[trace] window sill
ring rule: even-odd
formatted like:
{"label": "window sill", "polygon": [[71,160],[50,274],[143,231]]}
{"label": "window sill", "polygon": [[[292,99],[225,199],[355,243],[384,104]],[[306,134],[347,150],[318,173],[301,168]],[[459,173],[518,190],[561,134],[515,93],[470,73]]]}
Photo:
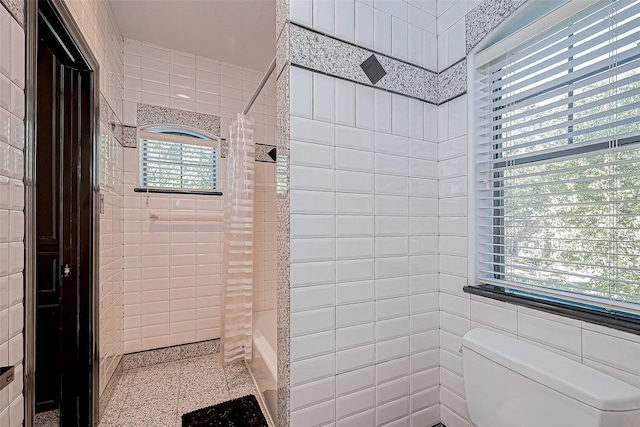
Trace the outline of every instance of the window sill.
{"label": "window sill", "polygon": [[464,292],[533,309],[542,311],[611,328],[630,333],[640,335],[640,316],[619,311],[608,310],[604,308],[574,302],[557,298],[548,298],[542,295],[536,296],[521,294],[516,290],[494,285],[481,284],[474,286],[467,286],[463,287]]}
{"label": "window sill", "polygon": [[139,188],[134,188],[134,192],[141,193],[151,193],[174,194],[186,194],[201,195],[222,196],[223,192],[212,190],[183,189],[175,188],[155,188],[137,187]]}

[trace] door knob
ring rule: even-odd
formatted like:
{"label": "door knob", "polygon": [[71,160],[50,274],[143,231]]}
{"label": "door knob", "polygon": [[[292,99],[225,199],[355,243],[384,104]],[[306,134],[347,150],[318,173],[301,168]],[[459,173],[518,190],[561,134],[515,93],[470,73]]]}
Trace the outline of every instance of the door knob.
{"label": "door knob", "polygon": [[64,278],[65,277],[70,277],[71,275],[71,265],[68,263],[63,265],[62,270],[61,276]]}

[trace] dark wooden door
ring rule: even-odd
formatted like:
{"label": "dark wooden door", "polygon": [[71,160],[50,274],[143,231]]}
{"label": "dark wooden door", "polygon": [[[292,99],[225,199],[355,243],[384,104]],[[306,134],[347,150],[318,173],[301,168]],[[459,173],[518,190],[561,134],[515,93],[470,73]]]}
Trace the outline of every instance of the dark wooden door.
{"label": "dark wooden door", "polygon": [[[61,174],[63,162],[63,142],[59,120],[61,95],[60,91],[63,83],[62,66],[48,46],[41,42],[38,54],[38,90],[36,170],[37,193],[36,214],[37,253],[36,326],[36,412],[58,409],[60,400],[60,387],[61,339],[62,327],[60,313],[62,279],[61,270],[64,259],[63,247],[71,239],[70,228],[66,226],[62,208],[63,203],[62,199],[68,192],[63,192],[65,177]],[[73,277],[64,279],[68,283]]]}
{"label": "dark wooden door", "polygon": [[82,64],[64,42],[65,33],[60,35],[40,11],[38,44],[35,171],[36,205],[36,317],[35,378],[36,413],[56,409],[60,411],[60,426],[87,426],[91,424],[92,370],[91,256],[92,250],[92,172],[91,121],[92,114],[91,95],[91,72],[78,66]]}

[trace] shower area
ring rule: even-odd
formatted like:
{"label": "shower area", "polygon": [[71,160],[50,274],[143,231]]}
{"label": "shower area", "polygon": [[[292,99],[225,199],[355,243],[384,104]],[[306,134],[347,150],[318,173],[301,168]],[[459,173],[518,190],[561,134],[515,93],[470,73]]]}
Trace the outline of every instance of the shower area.
{"label": "shower area", "polygon": [[[227,42],[220,40],[216,56],[193,47],[179,48],[159,32],[153,37],[141,30],[134,17],[148,12],[147,2],[109,2],[122,39],[122,100],[104,97],[101,104],[100,175],[103,208],[100,218],[101,301],[100,326],[100,426],[180,424],[181,415],[247,395],[255,395],[269,425],[275,417],[276,363],[276,306],[277,235],[275,123],[276,119],[275,42],[272,30],[270,48],[252,55],[240,52],[233,58]],[[216,6],[203,2],[193,6],[205,17],[226,7],[227,19],[235,25],[249,14],[261,17],[263,32],[275,26],[275,4],[241,6],[234,12],[229,4]],[[179,14],[179,2],[161,2],[163,11],[159,21]],[[248,31],[244,42],[261,38]]]}
{"label": "shower area", "polygon": [[[103,355],[101,386],[102,426],[130,425],[132,417],[143,425],[180,419],[183,414],[248,395],[255,395],[267,420],[275,417],[276,352],[275,343],[276,268],[275,149],[264,134],[265,118],[270,121],[276,107],[268,100],[274,90],[269,71],[263,75],[221,64],[221,73],[238,73],[246,78],[243,85],[254,89],[244,110],[228,121],[212,114],[190,113],[174,108],[136,102],[136,126],[123,125],[124,132],[132,136],[128,146],[118,148],[116,139],[104,138],[102,143],[113,145],[102,150],[108,154],[121,150],[123,220],[116,219],[101,230],[123,228],[122,357],[117,358],[117,329],[102,337]],[[173,176],[174,166],[162,156],[175,155],[173,144],[181,144],[183,160],[206,158],[213,166],[211,190],[157,187],[159,182],[183,181],[194,183],[195,166],[185,166]],[[111,326],[117,325],[118,301],[111,297],[102,317],[113,316]],[[139,51],[144,59],[147,44],[127,39],[124,48]],[[111,273],[105,285],[109,286],[119,278]],[[117,195],[106,200],[108,208],[117,199]],[[261,113],[254,115],[249,108],[255,108]],[[105,155],[102,166],[110,166]],[[102,218],[115,212],[110,208]]]}

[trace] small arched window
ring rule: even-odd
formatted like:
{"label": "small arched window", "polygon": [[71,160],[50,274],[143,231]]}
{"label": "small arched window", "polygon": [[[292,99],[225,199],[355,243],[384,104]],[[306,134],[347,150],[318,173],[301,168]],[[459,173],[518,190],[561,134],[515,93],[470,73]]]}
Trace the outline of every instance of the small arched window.
{"label": "small arched window", "polygon": [[140,185],[144,188],[173,188],[197,190],[218,190],[218,169],[219,139],[200,132],[178,127],[164,126],[158,126],[140,130]]}

